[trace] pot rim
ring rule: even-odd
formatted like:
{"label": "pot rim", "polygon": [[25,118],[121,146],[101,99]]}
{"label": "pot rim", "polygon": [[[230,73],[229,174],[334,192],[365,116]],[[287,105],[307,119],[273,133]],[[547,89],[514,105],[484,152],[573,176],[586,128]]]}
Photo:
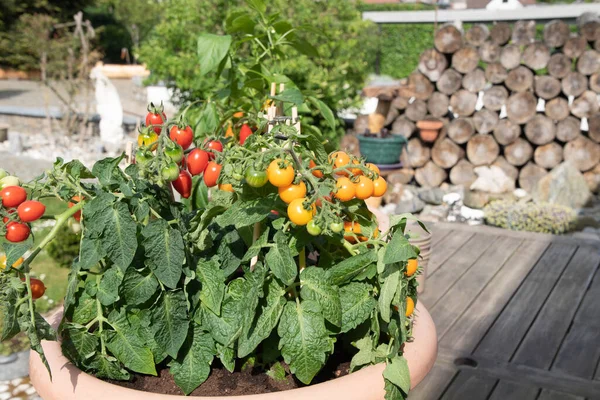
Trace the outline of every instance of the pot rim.
{"label": "pot rim", "polygon": [[444,124],[443,121],[435,120],[421,120],[416,123],[417,128],[427,130],[434,130],[436,131],[442,128]]}
{"label": "pot rim", "polygon": [[[30,373],[31,381],[40,396],[46,400],[104,400],[109,397],[113,400],[138,400],[143,393],[144,400],[272,400],[281,399],[284,392],[286,400],[328,400],[336,397],[341,393],[346,393],[345,400],[368,400],[383,399],[385,394],[382,376],[385,365],[379,364],[370,366],[348,375],[322,383],[286,391],[252,395],[208,397],[165,395],[129,389],[103,381],[80,370],[68,361],[62,353],[60,343],[43,340],[42,344],[53,373],[52,382],[38,354],[32,351],[30,359]],[[404,355],[407,359],[411,376],[411,389],[421,382],[434,365],[437,354],[437,336],[435,326],[427,309],[418,301],[415,313],[416,317],[413,329],[414,341],[405,345]],[[58,326],[62,317],[62,309],[48,317],[54,327]]]}

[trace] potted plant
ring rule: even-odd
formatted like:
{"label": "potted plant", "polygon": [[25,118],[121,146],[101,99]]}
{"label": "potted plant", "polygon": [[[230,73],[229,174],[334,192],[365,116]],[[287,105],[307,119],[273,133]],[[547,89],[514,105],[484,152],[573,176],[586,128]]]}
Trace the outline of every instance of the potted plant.
{"label": "potted plant", "polygon": [[418,121],[416,125],[420,132],[421,139],[426,142],[434,142],[437,138],[440,130],[444,125],[442,121],[438,120],[422,120]]}
{"label": "potted plant", "polygon": [[386,128],[379,131],[368,131],[358,136],[360,153],[367,160],[365,161],[381,165],[391,165],[400,163],[400,154],[407,143],[406,138],[400,135],[391,134]]}

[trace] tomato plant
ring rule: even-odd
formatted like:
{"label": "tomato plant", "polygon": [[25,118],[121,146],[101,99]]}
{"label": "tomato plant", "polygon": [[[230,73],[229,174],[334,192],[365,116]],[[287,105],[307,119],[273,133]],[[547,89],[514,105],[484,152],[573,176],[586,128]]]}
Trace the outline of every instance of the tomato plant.
{"label": "tomato plant", "polygon": [[264,170],[258,170],[253,167],[249,167],[246,171],[244,178],[247,184],[252,187],[257,188],[263,187],[268,181],[267,174]]}

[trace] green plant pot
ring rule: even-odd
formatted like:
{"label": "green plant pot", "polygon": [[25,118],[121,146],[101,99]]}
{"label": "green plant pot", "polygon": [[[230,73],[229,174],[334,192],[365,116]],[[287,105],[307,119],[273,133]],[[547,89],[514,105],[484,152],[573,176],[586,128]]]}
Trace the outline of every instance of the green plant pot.
{"label": "green plant pot", "polygon": [[376,164],[397,164],[399,161],[403,147],[408,143],[405,137],[398,135],[393,135],[383,138],[371,137],[367,137],[363,135],[358,135],[359,145],[361,155],[366,158],[366,161]]}

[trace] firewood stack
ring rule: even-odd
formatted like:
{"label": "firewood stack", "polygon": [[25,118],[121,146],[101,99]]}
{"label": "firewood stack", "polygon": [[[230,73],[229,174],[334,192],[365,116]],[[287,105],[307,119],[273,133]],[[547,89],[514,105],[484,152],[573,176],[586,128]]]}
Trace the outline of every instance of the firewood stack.
{"label": "firewood stack", "polygon": [[[519,186],[530,192],[537,181],[564,160],[572,162],[587,178],[591,188],[596,191],[600,166],[600,16],[587,12],[578,19],[578,33],[573,33],[565,22],[556,19],[544,26],[542,39],[536,39],[535,21],[518,21],[512,26],[506,23],[498,23],[490,27],[476,23],[465,34],[451,24],[444,25],[435,33],[434,48],[422,53],[417,70],[408,77],[405,84],[397,89],[386,122],[391,132],[409,138],[407,150],[402,157],[404,167],[403,176],[413,176],[420,186],[437,186],[447,180],[454,184],[470,185],[476,178],[472,168],[483,165],[497,165]],[[424,119],[440,119],[446,124],[433,144],[421,141],[415,123]]]}

